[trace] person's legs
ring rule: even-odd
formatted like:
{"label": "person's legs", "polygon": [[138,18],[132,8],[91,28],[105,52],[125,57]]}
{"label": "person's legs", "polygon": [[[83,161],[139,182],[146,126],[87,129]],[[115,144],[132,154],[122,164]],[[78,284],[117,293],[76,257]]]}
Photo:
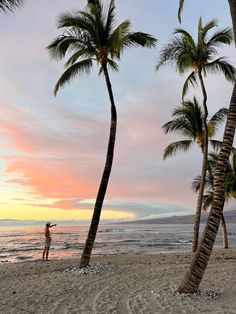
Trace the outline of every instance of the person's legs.
{"label": "person's legs", "polygon": [[45,255],[47,248],[45,247],[43,252],[42,259],[44,262]]}
{"label": "person's legs", "polygon": [[46,249],[46,262],[48,259],[49,251],[49,247],[47,248]]}

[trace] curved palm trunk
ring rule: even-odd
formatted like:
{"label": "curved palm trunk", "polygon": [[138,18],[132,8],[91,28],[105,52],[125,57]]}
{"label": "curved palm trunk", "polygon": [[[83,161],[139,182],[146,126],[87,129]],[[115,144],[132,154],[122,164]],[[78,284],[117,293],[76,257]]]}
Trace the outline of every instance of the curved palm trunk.
{"label": "curved palm trunk", "polygon": [[178,289],[179,292],[184,293],[193,293],[197,291],[205,271],[211,254],[222,216],[224,203],[224,185],[229,157],[231,152],[232,148],[236,125],[236,85],[235,83],[229,109],[222,145],[221,147],[214,177],[213,190],[213,202],[207,223],[204,230],[200,244],[187,272],[184,279]]}
{"label": "curved palm trunk", "polygon": [[90,258],[96,235],[100,219],[101,211],[107,188],[111,170],[112,166],[114,151],[116,131],[117,121],[117,114],[112,91],[112,87],[110,81],[106,65],[102,66],[105,77],[107,87],[111,104],[111,115],[110,132],[105,165],[101,181],[97,195],[90,227],[84,249],[82,255],[80,263],[80,267],[85,267],[89,265]]}
{"label": "curved palm trunk", "polygon": [[198,193],[198,197],[197,202],[195,218],[194,223],[194,228],[192,238],[192,252],[196,252],[198,244],[199,234],[200,221],[201,217],[201,212],[203,199],[205,184],[206,173],[207,169],[208,153],[208,138],[207,119],[208,115],[207,102],[207,96],[203,80],[201,73],[199,70],[198,74],[200,82],[203,95],[203,108],[204,112],[203,119],[204,137],[203,152],[202,165],[201,176],[200,185]]}
{"label": "curved palm trunk", "polygon": [[229,247],[228,244],[228,237],[226,224],[223,212],[222,215],[222,217],[220,222],[222,231],[222,236],[224,249],[227,249]]}
{"label": "curved palm trunk", "polygon": [[[226,171],[230,154],[231,153],[234,137],[236,126],[236,82],[234,86],[229,108],[223,139],[214,177],[213,192],[213,202],[207,224],[205,227],[201,242],[186,274],[184,279],[178,289],[179,292],[186,293],[192,293],[197,291],[203,276],[209,260],[213,247],[219,226],[220,220],[222,216],[224,204],[224,184],[226,176]],[[236,43],[236,0],[228,0],[233,24],[234,38]]]}

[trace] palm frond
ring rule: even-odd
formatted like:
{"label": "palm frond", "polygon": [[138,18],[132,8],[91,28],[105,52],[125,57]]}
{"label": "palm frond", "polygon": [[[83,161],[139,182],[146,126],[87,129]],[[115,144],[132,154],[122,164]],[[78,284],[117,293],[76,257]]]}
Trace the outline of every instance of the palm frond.
{"label": "palm frond", "polygon": [[213,151],[219,152],[220,148],[221,148],[222,142],[217,140],[210,139],[209,142],[213,148],[215,150]]}
{"label": "palm frond", "polygon": [[193,179],[192,184],[192,188],[194,192],[198,192],[199,188],[200,188],[201,176],[199,176],[201,175],[197,176]]}
{"label": "palm frond", "polygon": [[87,12],[83,11],[79,11],[77,14],[70,11],[67,12],[63,13],[61,13],[58,17],[57,22],[57,26],[60,30],[60,28],[66,28],[68,32],[69,31],[73,33],[77,38],[78,39],[86,31],[86,35],[91,37],[95,43],[96,39],[96,30],[94,26],[96,23],[93,16]]}
{"label": "palm frond", "polygon": [[109,47],[109,51],[112,58],[115,56],[116,57],[119,59],[121,47],[124,46],[123,43],[123,38],[129,34],[130,28],[130,22],[129,20],[125,20],[116,27],[112,32],[108,40],[107,46]]}
{"label": "palm frond", "polygon": [[184,98],[188,91],[190,87],[190,83],[194,88],[198,83],[197,79],[197,75],[194,70],[193,72],[191,72],[185,81],[183,86],[182,93],[182,100],[184,100]]}
{"label": "palm frond", "polygon": [[78,74],[88,73],[90,70],[92,66],[92,61],[91,59],[87,59],[79,62],[75,63],[68,68],[61,76],[57,82],[54,89],[54,95],[56,95],[59,89],[59,88],[63,87],[66,83],[68,83]]}
{"label": "palm frond", "polygon": [[200,17],[199,22],[199,26],[198,31],[200,38],[199,36],[199,40],[205,43],[207,40],[206,35],[207,37],[207,34],[212,28],[217,27],[217,20],[215,19],[211,20],[208,22],[203,26],[202,27],[202,22]]}
{"label": "palm frond", "polygon": [[[200,188],[201,180],[201,176],[199,175],[195,177],[192,182],[192,186],[191,186],[194,192],[198,192]],[[206,175],[205,182],[205,187],[207,190],[208,188],[210,192],[211,191],[213,186],[213,175],[209,176],[208,172]]]}
{"label": "palm frond", "polygon": [[134,32],[129,34],[124,38],[124,42],[125,46],[132,46],[136,47],[139,46],[143,47],[152,48],[156,46],[157,40],[156,38],[146,33],[142,32]]}
{"label": "palm frond", "polygon": [[26,2],[23,0],[1,0],[0,3],[0,13],[14,12],[14,10],[21,7]]}
{"label": "palm frond", "polygon": [[226,108],[221,108],[212,116],[208,123],[208,128],[210,127],[212,130],[211,135],[210,137],[214,136],[216,132],[220,126],[225,120],[227,116],[228,112],[228,109]]}
{"label": "palm frond", "polygon": [[163,160],[164,160],[174,155],[179,151],[185,151],[189,150],[189,149],[193,143],[193,141],[189,140],[184,140],[180,141],[174,142],[168,145],[165,149],[163,155]]}
{"label": "palm frond", "polygon": [[223,73],[226,79],[227,80],[233,83],[236,81],[236,69],[234,66],[227,62],[225,58],[223,57],[219,57],[219,58],[211,62],[206,64],[204,68],[206,73],[214,73],[218,74],[219,73]]}
{"label": "palm frond", "polygon": [[181,36],[182,34],[182,38],[183,44],[184,42],[186,46],[187,45],[192,48],[195,49],[196,46],[193,38],[190,33],[189,33],[185,30],[181,28],[176,28],[173,34],[177,34]]}
{"label": "palm frond", "polygon": [[213,192],[211,191],[207,192],[203,197],[203,207],[204,211],[207,211],[211,206],[213,202]]}
{"label": "palm frond", "polygon": [[83,44],[79,39],[73,36],[61,35],[57,37],[47,46],[47,48],[52,58],[56,60],[59,60],[64,58],[68,50],[72,50],[76,48],[81,49],[81,47]]}
{"label": "palm frond", "polygon": [[119,70],[119,67],[117,63],[113,60],[108,58],[107,61],[108,65],[111,69],[112,70],[116,72]]}
{"label": "palm frond", "polygon": [[195,129],[193,129],[190,121],[187,120],[189,119],[183,118],[176,118],[178,119],[174,119],[166,123],[162,126],[162,128],[166,134],[171,133],[178,134],[176,135],[181,135],[187,138],[192,140],[193,139],[196,137]]}
{"label": "palm frond", "polygon": [[115,13],[114,14],[115,6],[115,1],[113,0],[111,0],[109,6],[107,16],[106,24],[105,29],[106,33],[106,37],[109,38],[111,34],[111,30],[113,29],[114,25],[115,21],[114,23]]}
{"label": "palm frond", "polygon": [[160,52],[159,56],[159,60],[156,66],[156,70],[158,71],[162,66],[166,64],[173,65],[176,63],[176,57],[179,53],[183,51],[183,41],[180,37],[176,36],[166,45],[164,46]]}
{"label": "palm frond", "polygon": [[92,57],[94,55],[94,51],[92,54],[91,51],[86,47],[84,47],[78,50],[73,54],[71,56],[67,61],[65,64],[65,68],[67,68],[75,63],[78,59],[82,57],[84,58],[88,58],[88,59]]}
{"label": "palm frond", "polygon": [[207,45],[213,47],[211,46],[217,47],[222,46],[220,45],[225,44],[229,45],[232,42],[233,38],[233,34],[231,29],[229,28],[225,28],[220,30],[219,30],[214,33],[207,42]]}

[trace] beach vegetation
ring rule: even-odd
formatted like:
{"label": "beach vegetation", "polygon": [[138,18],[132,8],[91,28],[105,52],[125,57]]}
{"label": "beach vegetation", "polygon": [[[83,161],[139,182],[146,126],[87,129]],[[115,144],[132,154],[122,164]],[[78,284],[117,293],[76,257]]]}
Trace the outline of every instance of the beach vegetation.
{"label": "beach vegetation", "polygon": [[[193,293],[197,291],[206,269],[215,241],[223,211],[225,200],[225,181],[227,174],[227,170],[229,159],[232,149],[236,126],[236,83],[235,81],[232,93],[222,142],[220,151],[217,160],[213,181],[213,200],[208,220],[203,233],[201,241],[186,273],[182,281],[177,290],[181,293]],[[228,0],[229,6],[233,27],[234,40],[236,44],[236,4],[235,0]],[[184,1],[180,1],[180,15]]]}
{"label": "beach vegetation", "polygon": [[110,129],[105,166],[102,176],[96,199],[92,218],[87,238],[81,259],[80,266],[84,267],[88,266],[98,227],[102,208],[112,167],[115,143],[117,123],[117,113],[109,74],[109,70],[118,71],[118,62],[124,49],[132,47],[144,47],[151,48],[155,46],[157,40],[148,33],[140,32],[133,32],[130,30],[131,24],[129,20],[126,20],[117,25],[115,19],[115,1],[111,0],[107,9],[100,0],[88,0],[86,10],[74,12],[69,11],[60,15],[57,21],[57,27],[63,32],[49,44],[48,48],[52,57],[57,60],[64,59],[69,53],[70,55],[65,64],[65,70],[57,82],[54,89],[55,96],[59,89],[79,74],[89,73],[94,63],[98,66],[98,73],[104,76],[109,97],[111,113]]}
{"label": "beach vegetation", "polygon": [[[180,151],[188,151],[192,145],[197,144],[203,154],[204,150],[204,137],[203,118],[204,114],[202,109],[197,100],[194,96],[193,101],[189,100],[184,102],[182,105],[177,107],[173,110],[172,115],[173,119],[164,124],[162,128],[166,134],[171,133],[183,136],[183,140],[176,141],[168,145],[165,149],[163,155],[164,160],[174,155]],[[221,142],[213,138],[220,126],[224,121],[226,117],[228,112],[228,108],[220,108],[207,122],[208,137],[210,143],[214,149],[218,150],[221,144]]]}
{"label": "beach vegetation", "polygon": [[196,253],[199,237],[199,230],[203,197],[204,192],[206,171],[207,167],[208,145],[208,132],[207,121],[208,117],[207,94],[204,79],[208,74],[217,73],[222,73],[227,81],[234,82],[236,75],[236,69],[229,63],[225,57],[219,57],[218,48],[225,44],[229,45],[232,40],[232,33],[231,29],[227,28],[220,29],[212,33],[212,30],[218,26],[216,21],[212,20],[203,25],[201,17],[198,23],[197,36],[197,40],[195,41],[191,34],[184,29],[180,28],[175,29],[174,35],[167,45],[161,50],[160,59],[157,65],[156,69],[159,70],[159,68],[166,64],[174,65],[176,69],[181,75],[188,71],[191,71],[184,83],[182,91],[182,99],[183,101],[191,85],[195,88],[199,83],[203,98],[202,104],[203,110],[202,120],[203,124],[203,152],[201,174],[201,183],[198,193],[192,241],[192,251]]}
{"label": "beach vegetation", "polygon": [[[188,151],[195,142],[204,154],[204,142],[203,119],[203,112],[201,107],[197,101],[195,97],[194,97],[193,101],[185,101],[182,106],[180,106],[174,109],[172,115],[173,119],[166,123],[162,127],[166,134],[170,133],[174,133],[183,136],[185,139],[171,143],[164,149],[163,160],[174,155],[179,151]],[[217,131],[223,122],[224,122],[228,112],[228,108],[220,108],[207,122],[208,137],[211,145],[215,150],[219,150],[221,145],[221,141],[213,139]],[[223,233],[224,247],[228,249],[227,231],[223,214],[222,216],[221,222]],[[197,193],[199,189],[201,181],[201,176],[198,176],[194,182],[194,189]],[[208,186],[209,164],[208,162],[205,183],[205,187]],[[202,207],[205,211],[207,209],[205,206],[206,195],[203,195],[203,202]]]}

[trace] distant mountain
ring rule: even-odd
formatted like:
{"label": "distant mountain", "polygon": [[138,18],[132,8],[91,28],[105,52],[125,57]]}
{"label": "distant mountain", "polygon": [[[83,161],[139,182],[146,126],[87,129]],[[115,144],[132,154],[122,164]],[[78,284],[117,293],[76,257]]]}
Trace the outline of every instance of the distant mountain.
{"label": "distant mountain", "polygon": [[[186,215],[182,216],[175,216],[160,218],[148,219],[142,220],[132,221],[126,222],[130,224],[136,223],[134,224],[193,224],[194,222],[194,215]],[[226,211],[225,210],[224,215],[226,222],[227,223],[236,223],[236,210],[229,210],[231,211]],[[205,224],[208,218],[208,213],[203,212],[201,216],[201,222]]]}

